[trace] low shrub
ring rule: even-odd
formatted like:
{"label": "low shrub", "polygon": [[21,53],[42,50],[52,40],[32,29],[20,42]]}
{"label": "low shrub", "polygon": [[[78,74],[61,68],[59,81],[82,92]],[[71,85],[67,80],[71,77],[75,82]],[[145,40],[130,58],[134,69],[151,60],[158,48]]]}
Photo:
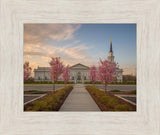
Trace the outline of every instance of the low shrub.
{"label": "low shrub", "polygon": [[115,97],[109,97],[109,99],[108,103],[107,103],[110,108],[114,108],[115,106],[119,104],[118,99]]}
{"label": "low shrub", "polygon": [[113,95],[108,94],[110,93],[106,94],[104,92],[93,86],[86,86],[86,88],[93,98],[98,105],[100,107],[102,111],[130,111],[135,109],[130,106],[124,103],[120,102],[120,99],[119,99]]}
{"label": "low shrub", "polygon": [[132,111],[132,108],[126,104],[122,105],[119,105],[115,106],[115,111]]}
{"label": "low shrub", "polygon": [[43,98],[39,100],[35,101],[34,102],[29,105],[31,106],[25,107],[26,112],[27,111],[55,111],[59,110],[60,107],[64,101],[66,97],[73,88],[72,86],[67,86],[59,90],[55,93],[51,93],[46,96]]}
{"label": "low shrub", "polygon": [[29,91],[25,91],[25,93],[36,94],[41,94],[48,93],[46,91],[42,91],[34,90],[27,90]]}
{"label": "low shrub", "polygon": [[125,85],[132,84],[136,84],[136,81],[131,81],[133,82],[129,81],[124,81],[122,82],[111,82],[111,84],[123,84],[121,85],[127,84]]}
{"label": "low shrub", "polygon": [[41,101],[35,101],[32,109],[35,111],[45,111],[49,110],[50,106],[49,107],[47,101],[39,100]]}
{"label": "low shrub", "polygon": [[120,92],[122,91],[118,90],[114,89],[116,90],[111,90],[111,92]]}
{"label": "low shrub", "polygon": [[102,96],[100,101],[103,105],[104,104],[108,103],[109,99],[109,97],[107,96]]}
{"label": "low shrub", "polygon": [[103,84],[99,81],[97,81],[94,83],[90,81],[85,81],[84,84]]}
{"label": "low shrub", "polygon": [[134,90],[130,92],[133,94],[136,94],[136,90]]}

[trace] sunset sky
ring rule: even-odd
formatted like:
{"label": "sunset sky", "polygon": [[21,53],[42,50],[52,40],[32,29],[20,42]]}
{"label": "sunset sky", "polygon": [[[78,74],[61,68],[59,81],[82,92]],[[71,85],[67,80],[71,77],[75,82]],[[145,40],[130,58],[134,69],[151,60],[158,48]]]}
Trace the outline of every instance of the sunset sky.
{"label": "sunset sky", "polygon": [[61,57],[61,59],[65,65],[68,64],[71,66],[75,64],[80,63],[89,66],[94,65],[98,66],[98,62],[100,58],[102,59],[106,59],[108,55],[110,44],[110,38],[112,38],[112,42],[113,52],[115,57],[115,61],[119,63],[120,68],[124,70],[123,74],[131,74],[135,75],[136,71],[136,24],[24,24],[24,62],[28,60],[33,70],[33,69],[38,67],[38,65],[42,67],[49,67],[49,62],[51,58],[49,57]]}

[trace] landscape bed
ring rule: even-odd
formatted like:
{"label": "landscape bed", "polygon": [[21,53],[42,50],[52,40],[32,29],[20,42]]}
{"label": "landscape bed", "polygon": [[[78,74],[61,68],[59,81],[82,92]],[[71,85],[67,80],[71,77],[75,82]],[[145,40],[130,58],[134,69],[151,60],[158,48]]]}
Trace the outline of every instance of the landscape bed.
{"label": "landscape bed", "polygon": [[28,104],[24,106],[24,111],[58,111],[63,103],[64,103],[65,100],[73,88],[73,86],[67,86],[63,88],[55,92],[56,93],[51,92],[46,95],[46,96],[39,99]]}
{"label": "landscape bed", "polygon": [[105,93],[105,92],[93,86],[86,86],[87,91],[88,91],[97,104],[101,110],[102,111],[136,111],[136,106],[124,101],[125,100],[120,99],[115,96],[110,92]]}

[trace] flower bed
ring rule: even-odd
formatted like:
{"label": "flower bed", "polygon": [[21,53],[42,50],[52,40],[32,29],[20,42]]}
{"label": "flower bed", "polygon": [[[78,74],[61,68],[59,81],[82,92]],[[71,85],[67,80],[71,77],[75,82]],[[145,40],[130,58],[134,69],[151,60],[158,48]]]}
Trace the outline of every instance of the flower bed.
{"label": "flower bed", "polygon": [[136,106],[133,105],[124,101],[123,100],[116,97],[111,93],[109,91],[106,95],[104,92],[93,86],[86,86],[87,91],[88,91],[97,104],[101,110],[102,111],[136,111]]}
{"label": "flower bed", "polygon": [[57,93],[50,93],[48,94],[44,97],[38,100],[28,104],[25,106],[24,107],[24,111],[58,111],[65,100],[73,88],[72,86],[66,86],[66,87],[61,89],[57,91],[55,92]]}

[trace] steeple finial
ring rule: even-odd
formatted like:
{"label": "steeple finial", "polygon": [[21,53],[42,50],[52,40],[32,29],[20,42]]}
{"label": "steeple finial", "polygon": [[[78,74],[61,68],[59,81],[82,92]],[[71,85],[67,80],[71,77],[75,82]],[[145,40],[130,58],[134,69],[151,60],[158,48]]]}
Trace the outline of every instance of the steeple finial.
{"label": "steeple finial", "polygon": [[110,52],[114,52],[112,50],[112,37],[110,40]]}

